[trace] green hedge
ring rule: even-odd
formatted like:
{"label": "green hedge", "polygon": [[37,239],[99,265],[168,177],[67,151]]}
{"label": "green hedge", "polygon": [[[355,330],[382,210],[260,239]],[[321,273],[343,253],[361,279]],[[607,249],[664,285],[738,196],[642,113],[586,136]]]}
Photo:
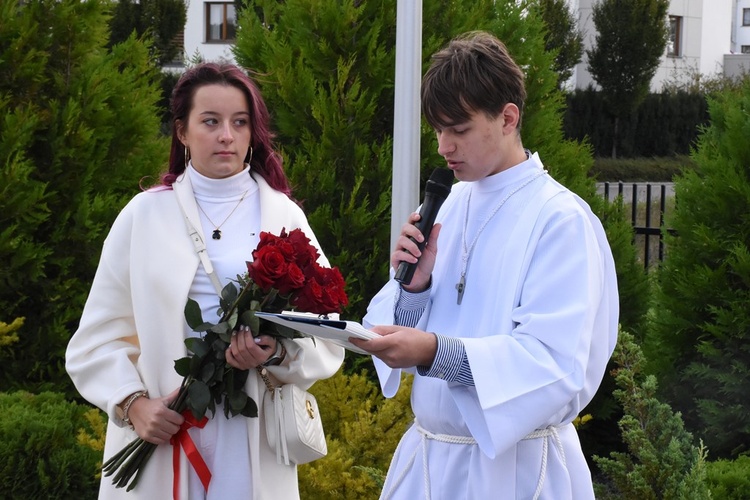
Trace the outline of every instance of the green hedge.
{"label": "green hedge", "polygon": [[695,170],[695,165],[689,156],[677,156],[675,157],[631,158],[614,159],[605,157],[596,158],[589,174],[601,182],[671,182],[675,176],[687,170]]}
{"label": "green hedge", "polygon": [[707,477],[713,500],[740,500],[747,499],[750,491],[750,456],[744,455],[732,461],[728,460],[721,460],[707,463]]}
{"label": "green hedge", "polygon": [[[621,117],[619,129],[620,137],[617,147],[617,155],[624,158],[683,155],[689,154],[698,136],[699,126],[708,124],[708,111],[706,99],[703,94],[677,91],[659,94],[649,94],[636,112],[631,116]],[[567,105],[564,117],[564,131],[566,138],[578,140],[588,139],[593,148],[594,156],[611,156],[614,120],[606,111],[601,93],[590,88],[583,90],[577,90],[567,95]]]}
{"label": "green hedge", "polygon": [[[45,393],[34,395],[26,392],[0,393],[0,498],[93,499],[97,496],[105,420],[102,413],[90,407],[65,401],[63,394]],[[312,389],[324,403],[322,409],[329,446],[329,455],[324,459],[300,467],[300,490],[303,498],[330,498],[349,499],[374,498],[379,492],[389,460],[404,428],[412,419],[408,404],[410,378],[405,380],[397,398],[384,400],[377,389],[363,374],[346,376],[340,373],[334,377],[316,384]],[[706,463],[706,481],[714,500],[741,500],[750,489],[750,456],[741,456],[734,461],[722,460]],[[610,486],[617,481],[599,475],[598,481],[609,479]]]}
{"label": "green hedge", "polygon": [[11,393],[0,393],[0,481],[0,499],[93,499],[97,496],[102,453],[97,447],[101,444],[101,434],[104,430],[104,421],[97,409],[66,401],[62,394],[47,392],[36,395],[20,391]]}

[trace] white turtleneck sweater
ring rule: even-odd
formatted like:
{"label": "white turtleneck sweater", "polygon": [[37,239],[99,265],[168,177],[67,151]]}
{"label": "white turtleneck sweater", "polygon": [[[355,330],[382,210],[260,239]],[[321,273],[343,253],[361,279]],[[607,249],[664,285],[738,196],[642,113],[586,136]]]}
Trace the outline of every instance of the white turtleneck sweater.
{"label": "white turtleneck sweater", "polygon": [[[190,164],[187,170],[199,209],[208,255],[223,286],[247,271],[246,261],[252,261],[252,252],[259,242],[260,222],[260,202],[257,184],[249,174],[249,167],[231,177],[220,179],[212,179],[201,175]],[[210,419],[203,429],[190,429],[190,434],[212,474],[208,496],[204,493],[202,485],[194,469],[190,468],[190,500],[241,498],[252,498],[252,484],[248,432],[245,417],[239,416],[228,419],[223,416],[223,409],[219,405],[216,416]],[[217,293],[204,268],[200,266],[191,287],[189,297],[197,301],[201,308],[204,320],[213,323],[218,322],[218,298]],[[221,227],[221,239],[213,239],[212,235],[217,226]],[[186,336],[198,334],[186,327]],[[236,471],[249,471],[242,474]]]}

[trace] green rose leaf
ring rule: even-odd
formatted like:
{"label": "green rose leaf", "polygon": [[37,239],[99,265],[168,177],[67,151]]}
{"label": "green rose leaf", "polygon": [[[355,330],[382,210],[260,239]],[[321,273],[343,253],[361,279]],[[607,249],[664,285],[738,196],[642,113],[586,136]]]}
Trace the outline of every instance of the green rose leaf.
{"label": "green rose leaf", "polygon": [[203,358],[196,356],[191,356],[190,359],[189,372],[194,378],[199,378],[201,367],[203,363]]}
{"label": "green rose leaf", "polygon": [[202,367],[200,380],[208,384],[211,382],[214,375],[216,371],[216,366],[210,363],[207,363]]}
{"label": "green rose leaf", "polygon": [[228,397],[229,401],[228,402],[232,412],[232,414],[236,414],[240,413],[245,406],[248,399],[248,395],[241,391],[231,391]]}
{"label": "green rose leaf", "polygon": [[183,357],[175,361],[175,369],[178,374],[186,378],[190,373],[191,357]]}
{"label": "green rose leaf", "polygon": [[[220,362],[219,364],[223,366],[225,363],[225,352],[229,345],[229,341],[224,341],[224,334],[220,334],[214,339],[211,344],[211,348],[214,354],[214,359]],[[228,334],[227,337],[231,337]]]}
{"label": "green rose leaf", "polygon": [[213,326],[211,323],[204,322],[200,307],[195,300],[188,298],[184,312],[187,324],[190,326],[193,331],[200,332],[207,330]]}
{"label": "green rose leaf", "polygon": [[201,358],[208,354],[210,350],[209,345],[202,339],[195,337],[189,337],[184,342],[190,352],[191,351],[196,356]]}
{"label": "green rose leaf", "polygon": [[190,408],[193,414],[198,420],[202,419],[205,415],[208,407],[211,402],[211,392],[208,385],[201,381],[195,380],[188,388],[188,396]]}
{"label": "green rose leaf", "polygon": [[236,286],[232,283],[228,283],[221,291],[221,298],[228,304],[234,303],[238,296],[238,291]]}
{"label": "green rose leaf", "polygon": [[246,310],[242,315],[240,319],[241,324],[249,326],[254,335],[260,331],[260,319],[256,315],[254,310]]}
{"label": "green rose leaf", "polygon": [[229,323],[225,321],[220,323],[219,323],[212,328],[212,331],[220,335],[232,331],[232,328],[231,328]]}
{"label": "green rose leaf", "polygon": [[232,312],[232,314],[228,317],[227,322],[228,325],[230,330],[234,330],[237,324],[238,318],[239,316],[238,309],[235,308]]}
{"label": "green rose leaf", "polygon": [[252,398],[248,398],[245,405],[240,414],[246,417],[255,418],[258,416],[258,408],[256,402]]}

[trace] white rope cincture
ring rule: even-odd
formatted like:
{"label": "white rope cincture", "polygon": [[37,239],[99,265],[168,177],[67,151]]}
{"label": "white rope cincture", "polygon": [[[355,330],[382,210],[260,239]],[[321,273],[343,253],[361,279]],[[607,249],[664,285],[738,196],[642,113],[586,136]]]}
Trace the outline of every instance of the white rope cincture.
{"label": "white rope cincture", "polygon": [[[420,435],[423,460],[423,472],[425,499],[430,500],[431,496],[430,480],[427,456],[427,440],[432,440],[451,444],[476,445],[476,440],[470,436],[458,436],[432,433],[421,427],[415,419],[414,426]],[[554,439],[554,444],[560,454],[564,467],[566,463],[564,449],[559,435],[557,426],[550,426],[543,429],[536,429],[521,439],[526,440],[543,438],[542,461],[539,478],[533,500],[539,500],[545,480],[548,460],[549,438]],[[400,474],[388,491],[383,494],[383,500],[389,500],[405,477],[415,460],[419,448],[415,448],[407,463],[402,469]],[[397,446],[394,458],[398,456],[403,440]]]}
{"label": "white rope cincture", "polygon": [[[423,459],[423,473],[425,496],[425,500],[431,500],[431,495],[430,482],[427,455],[427,440],[433,440],[453,444],[476,445],[476,440],[470,436],[458,436],[443,434],[435,434],[421,427],[415,419],[414,424],[415,428],[420,434]],[[396,489],[405,478],[406,474],[413,464],[419,448],[415,448],[408,462],[403,468],[399,476],[389,490],[383,496],[383,500],[388,500]],[[403,439],[397,447],[394,457],[398,455]]]}
{"label": "white rope cincture", "polygon": [[556,426],[550,426],[543,429],[539,429],[532,432],[522,439],[525,440],[543,438],[542,461],[538,483],[532,500],[538,500],[541,495],[546,475],[548,459],[549,438],[552,437],[554,439],[554,443],[559,453],[560,453],[563,465],[566,466],[566,461],[563,446]]}

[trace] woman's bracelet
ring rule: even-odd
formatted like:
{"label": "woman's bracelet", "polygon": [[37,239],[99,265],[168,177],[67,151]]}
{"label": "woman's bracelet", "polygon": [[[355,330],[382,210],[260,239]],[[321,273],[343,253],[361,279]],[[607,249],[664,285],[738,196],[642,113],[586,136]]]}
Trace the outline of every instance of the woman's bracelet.
{"label": "woman's bracelet", "polygon": [[122,419],[126,425],[133,426],[129,418],[129,410],[134,401],[141,397],[148,397],[148,391],[138,391],[134,393],[127,399],[122,408]]}

